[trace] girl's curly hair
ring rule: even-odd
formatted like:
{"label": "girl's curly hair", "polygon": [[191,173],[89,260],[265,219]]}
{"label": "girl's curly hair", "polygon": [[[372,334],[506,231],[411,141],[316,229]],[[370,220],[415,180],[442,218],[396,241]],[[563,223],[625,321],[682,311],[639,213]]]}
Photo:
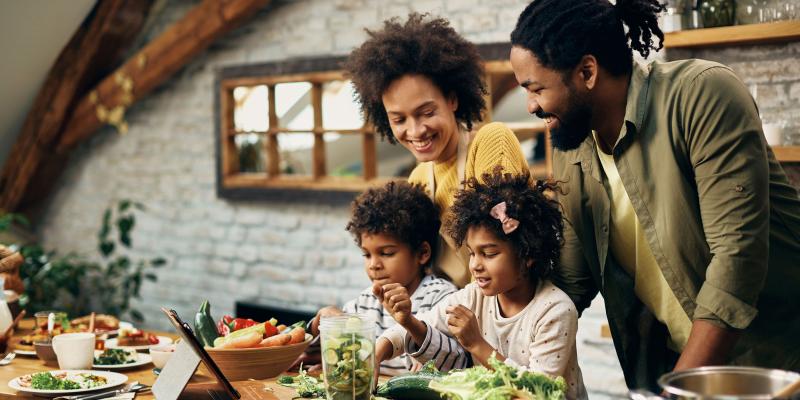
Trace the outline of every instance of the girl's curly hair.
{"label": "girl's curly hair", "polygon": [[473,123],[482,119],[481,114],[485,107],[484,95],[487,93],[481,58],[476,46],[462,37],[451,27],[446,19],[440,18],[427,19],[428,14],[411,13],[405,23],[401,23],[396,17],[385,21],[382,31],[366,31],[370,38],[351,53],[344,67],[352,81],[364,118],[373,125],[379,134],[393,144],[397,142],[392,132],[382,98],[383,93],[393,81],[405,75],[416,74],[429,77],[445,96],[456,96],[459,105],[455,113],[456,120],[470,130]]}
{"label": "girl's curly hair", "polygon": [[369,189],[357,197],[352,204],[352,216],[346,228],[353,236],[356,243],[361,246],[362,234],[382,234],[389,235],[409,246],[413,252],[419,252],[423,242],[428,242],[432,253],[430,259],[433,260],[440,228],[439,209],[429,197],[423,185],[410,183],[403,181],[392,181],[382,187]]}
{"label": "girl's curly hair", "polygon": [[[558,261],[563,240],[563,224],[558,202],[548,197],[548,193],[559,192],[556,182],[538,181],[531,185],[528,172],[516,175],[502,172],[502,167],[497,166],[492,174],[486,173],[482,175],[483,184],[473,177],[468,180],[464,189],[457,194],[447,222],[446,231],[460,247],[464,243],[469,228],[480,227],[488,229],[494,236],[511,244],[521,261],[531,260],[535,263],[529,278],[536,280],[548,276]],[[491,209],[500,202],[506,202],[508,216],[519,221],[519,228],[508,234],[503,233],[501,222],[490,215]],[[525,270],[525,261],[520,265]]]}

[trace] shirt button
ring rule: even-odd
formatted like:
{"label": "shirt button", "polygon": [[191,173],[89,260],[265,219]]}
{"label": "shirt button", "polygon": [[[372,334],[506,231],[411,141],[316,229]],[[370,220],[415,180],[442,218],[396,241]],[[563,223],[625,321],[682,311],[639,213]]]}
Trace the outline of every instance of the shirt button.
{"label": "shirt button", "polygon": [[608,228],[607,225],[603,225],[602,228],[601,228],[604,233],[607,233],[608,232]]}
{"label": "shirt button", "polygon": [[735,191],[738,192],[742,192],[744,191],[744,187],[741,185],[736,185],[735,187]]}

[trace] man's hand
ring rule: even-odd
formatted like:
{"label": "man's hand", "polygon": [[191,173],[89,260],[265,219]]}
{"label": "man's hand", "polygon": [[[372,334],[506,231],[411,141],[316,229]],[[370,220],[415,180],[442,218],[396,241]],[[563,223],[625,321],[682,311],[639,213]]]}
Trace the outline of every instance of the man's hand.
{"label": "man's hand", "polygon": [[373,293],[381,302],[383,306],[397,323],[405,327],[409,324],[410,318],[412,317],[411,304],[411,300],[407,290],[403,285],[397,283],[387,284],[382,286],[377,283],[373,285]]}
{"label": "man's hand", "polygon": [[674,371],[703,366],[722,365],[728,362],[729,354],[731,350],[740,336],[740,332],[735,330],[721,328],[709,322],[702,320],[695,320],[692,325],[691,333],[678,361],[677,362]]}
{"label": "man's hand", "polygon": [[311,324],[311,335],[315,336],[319,335],[319,328],[320,318],[327,317],[341,315],[344,313],[338,307],[332,306],[326,306],[318,311]]}
{"label": "man's hand", "polygon": [[481,334],[477,319],[471,310],[462,305],[448,306],[446,310],[448,317],[447,322],[449,330],[458,341],[466,350],[471,352],[476,347],[486,343]]}

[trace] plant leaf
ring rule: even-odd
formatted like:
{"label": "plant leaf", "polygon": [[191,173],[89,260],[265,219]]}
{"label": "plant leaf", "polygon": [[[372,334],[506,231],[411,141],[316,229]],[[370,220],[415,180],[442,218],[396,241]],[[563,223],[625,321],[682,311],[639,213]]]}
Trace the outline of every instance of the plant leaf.
{"label": "plant leaf", "polygon": [[101,253],[104,257],[107,257],[112,254],[115,248],[115,244],[113,242],[107,241],[101,241],[100,246],[99,244],[99,249]]}
{"label": "plant leaf", "polygon": [[139,322],[144,321],[144,317],[142,314],[142,313],[135,309],[132,309],[129,311],[132,318]]}
{"label": "plant leaf", "polygon": [[155,274],[151,273],[148,273],[144,275],[145,278],[150,281],[155,282],[157,281],[157,277]]}
{"label": "plant leaf", "polygon": [[159,257],[151,260],[151,264],[152,266],[157,268],[166,265],[166,260],[163,258]]}
{"label": "plant leaf", "polygon": [[126,211],[131,205],[131,201],[129,200],[122,200],[121,202],[120,200],[118,207],[118,211],[121,213]]}

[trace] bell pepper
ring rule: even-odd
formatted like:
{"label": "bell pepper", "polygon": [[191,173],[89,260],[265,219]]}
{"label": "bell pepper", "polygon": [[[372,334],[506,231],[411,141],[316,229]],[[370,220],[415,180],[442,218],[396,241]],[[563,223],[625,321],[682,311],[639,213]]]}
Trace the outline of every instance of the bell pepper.
{"label": "bell pepper", "polygon": [[231,326],[232,320],[233,322],[233,317],[229,315],[224,315],[217,323],[217,331],[220,336],[226,336],[232,331]]}
{"label": "bell pepper", "polygon": [[210,314],[210,304],[208,300],[204,300],[195,316],[194,326],[195,330],[195,334],[203,346],[213,346],[214,341],[219,335],[215,326],[213,319]]}

